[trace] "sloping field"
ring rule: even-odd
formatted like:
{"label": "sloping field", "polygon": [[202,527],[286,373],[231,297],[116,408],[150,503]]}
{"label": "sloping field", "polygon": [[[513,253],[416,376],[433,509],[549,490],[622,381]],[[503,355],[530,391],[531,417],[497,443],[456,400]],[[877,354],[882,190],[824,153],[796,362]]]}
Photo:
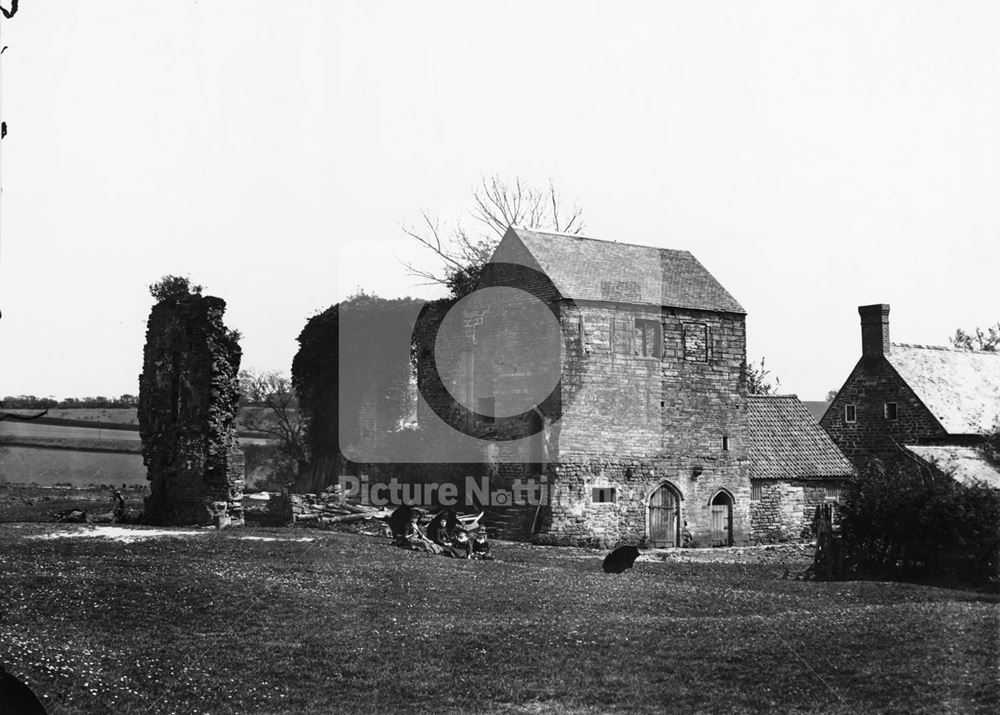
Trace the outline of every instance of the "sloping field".
{"label": "sloping field", "polygon": [[[146,471],[142,463],[140,438],[137,424],[122,422],[107,423],[101,420],[135,418],[135,410],[119,409],[51,410],[44,418],[30,421],[7,420],[0,422],[0,484],[36,484],[46,486],[65,483],[80,486],[95,484],[146,484]],[[244,433],[239,437],[241,446],[270,444],[268,440],[251,433]],[[31,410],[13,410],[20,413],[33,414]]]}
{"label": "sloping field", "polygon": [[905,584],[868,582],[818,583],[785,580],[785,569],[803,566],[801,554],[769,550],[766,562],[748,558],[753,550],[706,550],[642,557],[634,571],[616,577],[600,572],[601,552],[495,543],[496,562],[454,560],[396,549],[383,538],[295,529],[191,530],[113,529],[0,524],[0,635],[8,667],[41,694],[52,713],[451,713],[762,712],[827,713],[994,713],[1000,705],[996,660],[1000,615],[994,596]]}

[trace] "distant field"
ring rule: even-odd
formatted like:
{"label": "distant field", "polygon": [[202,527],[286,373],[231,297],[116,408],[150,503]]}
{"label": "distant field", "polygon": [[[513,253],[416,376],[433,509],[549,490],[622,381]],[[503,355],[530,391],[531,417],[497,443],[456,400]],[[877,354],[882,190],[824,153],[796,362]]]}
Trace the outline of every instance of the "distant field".
{"label": "distant field", "polygon": [[600,572],[601,552],[497,542],[495,562],[455,560],[397,549],[383,538],[299,529],[164,530],[25,524],[0,526],[0,637],[7,666],[41,695],[50,713],[235,713],[637,713],[996,713],[1000,705],[996,663],[1000,616],[994,596],[908,584],[868,582],[815,583],[784,579],[785,569],[800,570],[807,559],[794,550],[726,549],[680,550],[642,557],[634,571],[618,576]]}
{"label": "distant field", "polygon": [[[55,409],[39,420],[25,421],[7,420],[0,422],[0,484],[35,484],[47,486],[64,483],[80,486],[108,483],[146,484],[146,470],[142,462],[140,440],[135,409]],[[270,444],[267,439],[244,432],[239,439],[241,446]],[[35,414],[33,410],[9,410],[14,413]]]}
{"label": "distant field", "polygon": [[[49,419],[84,422],[102,423],[110,425],[126,425],[138,428],[138,416],[136,408],[53,408],[48,410],[42,419],[45,420]],[[35,415],[43,410],[25,409],[4,409],[5,412],[23,415]],[[245,430],[244,421],[251,408],[242,408],[237,419],[237,429]],[[11,420],[5,424],[15,424]]]}
{"label": "distant field", "polygon": [[[133,408],[52,408],[47,411],[46,417],[58,419],[100,422],[115,424],[125,424],[138,426],[137,410]],[[34,415],[42,410],[32,409],[11,409],[3,411],[17,414]]]}

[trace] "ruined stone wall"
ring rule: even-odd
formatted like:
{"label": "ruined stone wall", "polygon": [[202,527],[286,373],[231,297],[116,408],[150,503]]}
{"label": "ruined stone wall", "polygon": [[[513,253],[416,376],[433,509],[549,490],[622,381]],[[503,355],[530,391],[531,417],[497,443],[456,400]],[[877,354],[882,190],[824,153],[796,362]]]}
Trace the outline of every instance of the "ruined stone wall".
{"label": "ruined stone wall", "polygon": [[[946,433],[937,421],[884,357],[868,357],[860,360],[819,423],[848,458],[859,468],[871,457],[891,457],[898,454],[897,444],[914,444],[921,438],[944,437]],[[885,403],[897,403],[897,418],[891,421],[885,417]],[[845,416],[846,405],[855,405],[856,422],[847,422]]]}
{"label": "ruined stone wall", "polygon": [[244,483],[244,464],[234,424],[239,402],[238,374],[241,355],[236,334],[223,325],[225,302],[215,297],[192,295],[185,298],[167,299],[155,305],[149,315],[139,397],[139,427],[150,490],[144,509],[144,521],[157,524],[211,524],[215,518],[242,524],[242,498]]}

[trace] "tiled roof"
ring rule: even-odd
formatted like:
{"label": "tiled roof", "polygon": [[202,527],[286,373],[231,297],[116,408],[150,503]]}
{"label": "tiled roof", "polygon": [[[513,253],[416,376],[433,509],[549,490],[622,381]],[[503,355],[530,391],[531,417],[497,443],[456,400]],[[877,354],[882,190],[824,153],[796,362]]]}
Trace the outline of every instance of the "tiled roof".
{"label": "tiled roof", "polygon": [[949,434],[977,434],[991,429],[1000,417],[1000,353],[956,350],[947,348],[893,343],[887,356],[888,361],[941,424]]}
{"label": "tiled roof", "polygon": [[720,312],[746,313],[740,305],[690,252],[599,240],[573,235],[543,232],[513,227],[509,229],[493,260],[502,260],[517,253],[512,247],[503,245],[515,237],[527,248],[535,262],[549,277],[564,298],[698,309]]}
{"label": "tiled roof", "polygon": [[756,479],[846,478],[854,474],[853,467],[843,454],[795,395],[749,395],[748,400],[748,446],[750,477]]}
{"label": "tiled roof", "polygon": [[951,474],[958,481],[967,485],[981,483],[996,489],[1000,489],[1000,470],[985,459],[981,452],[974,447],[961,446],[918,445],[914,446],[906,445],[907,449],[925,461],[936,465],[945,472]]}

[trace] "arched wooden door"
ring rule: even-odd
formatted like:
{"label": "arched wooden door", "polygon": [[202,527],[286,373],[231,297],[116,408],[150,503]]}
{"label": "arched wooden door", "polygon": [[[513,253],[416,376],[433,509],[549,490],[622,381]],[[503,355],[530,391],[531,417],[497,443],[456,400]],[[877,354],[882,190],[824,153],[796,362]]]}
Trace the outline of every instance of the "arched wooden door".
{"label": "arched wooden door", "polygon": [[725,492],[719,492],[713,499],[711,504],[710,538],[712,546],[733,546],[732,525],[733,502],[731,496]]}
{"label": "arched wooden door", "polygon": [[669,484],[662,484],[651,496],[649,502],[649,533],[650,543],[654,548],[675,547],[679,545],[680,507],[680,497],[676,490]]}

